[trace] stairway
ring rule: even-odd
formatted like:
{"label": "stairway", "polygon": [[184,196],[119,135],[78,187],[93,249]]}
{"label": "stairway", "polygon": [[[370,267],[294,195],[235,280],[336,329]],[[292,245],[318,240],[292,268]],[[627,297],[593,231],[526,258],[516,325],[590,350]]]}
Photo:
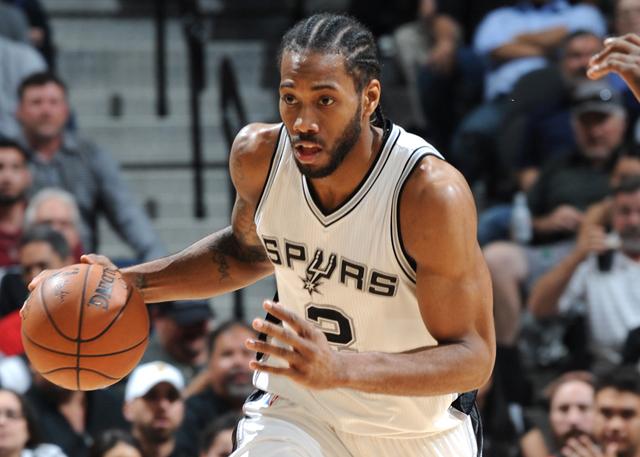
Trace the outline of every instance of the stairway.
{"label": "stairway", "polygon": [[[170,115],[164,118],[155,116],[154,33],[152,20],[142,17],[119,17],[119,2],[112,0],[44,0],[44,5],[51,14],[55,40],[58,50],[58,70],[70,88],[70,97],[81,135],[91,139],[111,153],[121,163],[128,186],[139,202],[154,209],[156,229],[170,252],[175,252],[206,235],[229,224],[230,209],[226,169],[206,169],[205,174],[206,218],[196,219],[193,212],[192,173],[188,168],[164,169],[140,169],[139,165],[166,162],[188,163],[191,157],[189,125],[187,54],[180,21],[171,18],[167,26],[169,103]],[[207,88],[202,99],[203,126],[203,150],[206,161],[225,161],[228,153],[221,127],[217,81],[218,62],[223,55],[229,55],[237,69],[240,88],[251,122],[275,119],[275,94],[260,87],[259,81],[263,63],[263,43],[253,40],[224,40],[208,42],[206,49]],[[262,298],[272,298],[275,289],[273,279],[267,279],[247,289],[245,293],[246,317],[263,314],[260,305]],[[99,227],[101,244],[100,252],[112,257],[131,257],[131,252],[103,219]],[[228,295],[214,299],[214,308],[221,319],[230,316],[232,297]]]}

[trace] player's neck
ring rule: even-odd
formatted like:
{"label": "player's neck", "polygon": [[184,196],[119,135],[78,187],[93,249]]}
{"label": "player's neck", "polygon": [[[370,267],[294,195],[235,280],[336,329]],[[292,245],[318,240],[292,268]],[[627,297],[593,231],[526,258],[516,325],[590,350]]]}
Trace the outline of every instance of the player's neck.
{"label": "player's neck", "polygon": [[365,178],[378,155],[383,137],[383,132],[380,128],[363,128],[360,138],[354,147],[348,154],[338,168],[331,175],[324,178],[308,179],[309,183],[313,188],[315,194],[323,208],[328,211],[332,211],[343,203],[353,192]]}

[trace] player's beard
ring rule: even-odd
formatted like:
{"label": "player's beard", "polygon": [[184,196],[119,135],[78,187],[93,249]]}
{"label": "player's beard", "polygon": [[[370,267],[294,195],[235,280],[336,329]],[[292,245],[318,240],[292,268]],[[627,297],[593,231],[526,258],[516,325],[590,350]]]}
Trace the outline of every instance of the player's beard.
{"label": "player's beard", "polygon": [[[295,160],[297,166],[301,173],[308,178],[314,179],[327,177],[333,173],[340,165],[357,142],[360,136],[362,128],[360,123],[362,111],[361,105],[359,104],[355,114],[336,142],[333,150],[328,152],[330,159],[329,163],[325,166],[320,168],[315,168],[302,164]],[[301,140],[310,141],[314,141],[314,135],[299,135]]]}

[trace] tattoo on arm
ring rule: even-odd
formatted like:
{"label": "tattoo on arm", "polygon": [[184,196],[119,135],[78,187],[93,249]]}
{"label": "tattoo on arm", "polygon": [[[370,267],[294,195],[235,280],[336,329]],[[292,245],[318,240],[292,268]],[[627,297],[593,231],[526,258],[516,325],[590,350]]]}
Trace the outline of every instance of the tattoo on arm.
{"label": "tattoo on arm", "polygon": [[209,246],[212,261],[218,266],[218,270],[220,274],[220,279],[226,279],[230,277],[230,268],[227,257],[229,257],[244,263],[261,263],[269,260],[268,259],[261,245],[257,246],[248,245],[241,242],[229,227],[226,231]]}
{"label": "tattoo on arm", "polygon": [[145,275],[141,273],[140,273],[135,276],[135,278],[134,282],[136,288],[143,292],[143,290],[147,285],[147,280]]}

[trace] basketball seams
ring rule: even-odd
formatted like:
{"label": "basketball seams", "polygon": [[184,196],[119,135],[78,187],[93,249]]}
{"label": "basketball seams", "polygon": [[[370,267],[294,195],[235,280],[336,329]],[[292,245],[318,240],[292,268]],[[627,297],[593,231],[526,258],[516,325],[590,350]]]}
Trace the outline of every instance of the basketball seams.
{"label": "basketball seams", "polygon": [[78,319],[78,329],[76,341],[77,345],[76,360],[76,378],[77,390],[80,390],[80,366],[82,334],[82,327],[87,284],[90,271],[93,269],[93,265],[91,265],[85,270],[85,274],[83,282],[81,298],[79,305],[80,307]]}
{"label": "basketball seams", "polygon": [[[110,356],[119,355],[137,348],[148,340],[146,336],[141,340],[133,345],[115,352],[108,353],[92,354],[80,354],[79,357],[77,353],[67,352],[56,350],[43,345],[35,341],[24,332],[23,333],[24,337],[28,340],[28,342],[39,348],[54,354],[73,357],[86,358],[93,358],[106,357]],[[78,366],[78,369],[85,369]]]}
{"label": "basketball seams", "polygon": [[[84,371],[97,374],[111,380],[117,381],[121,378],[116,378],[108,375],[100,371],[88,368],[80,368],[80,371]],[[62,367],[58,368],[45,372],[41,372],[42,375],[49,375],[57,372],[69,370],[76,370],[77,367],[71,366],[69,367]]]}
{"label": "basketball seams", "polygon": [[127,307],[133,294],[133,287],[130,287],[128,293],[127,298],[123,306],[121,306],[117,314],[105,328],[99,333],[95,336],[90,338],[79,340],[82,342],[91,342],[101,337],[116,323],[119,318],[123,313]]}
{"label": "basketball seams", "polygon": [[40,293],[40,301],[44,310],[48,320],[51,324],[54,330],[64,339],[71,341],[76,341],[76,339],[68,336],[63,332],[60,329],[57,325],[50,312],[44,294],[44,290],[49,280],[58,275],[53,275],[47,278],[46,278],[39,291]]}

